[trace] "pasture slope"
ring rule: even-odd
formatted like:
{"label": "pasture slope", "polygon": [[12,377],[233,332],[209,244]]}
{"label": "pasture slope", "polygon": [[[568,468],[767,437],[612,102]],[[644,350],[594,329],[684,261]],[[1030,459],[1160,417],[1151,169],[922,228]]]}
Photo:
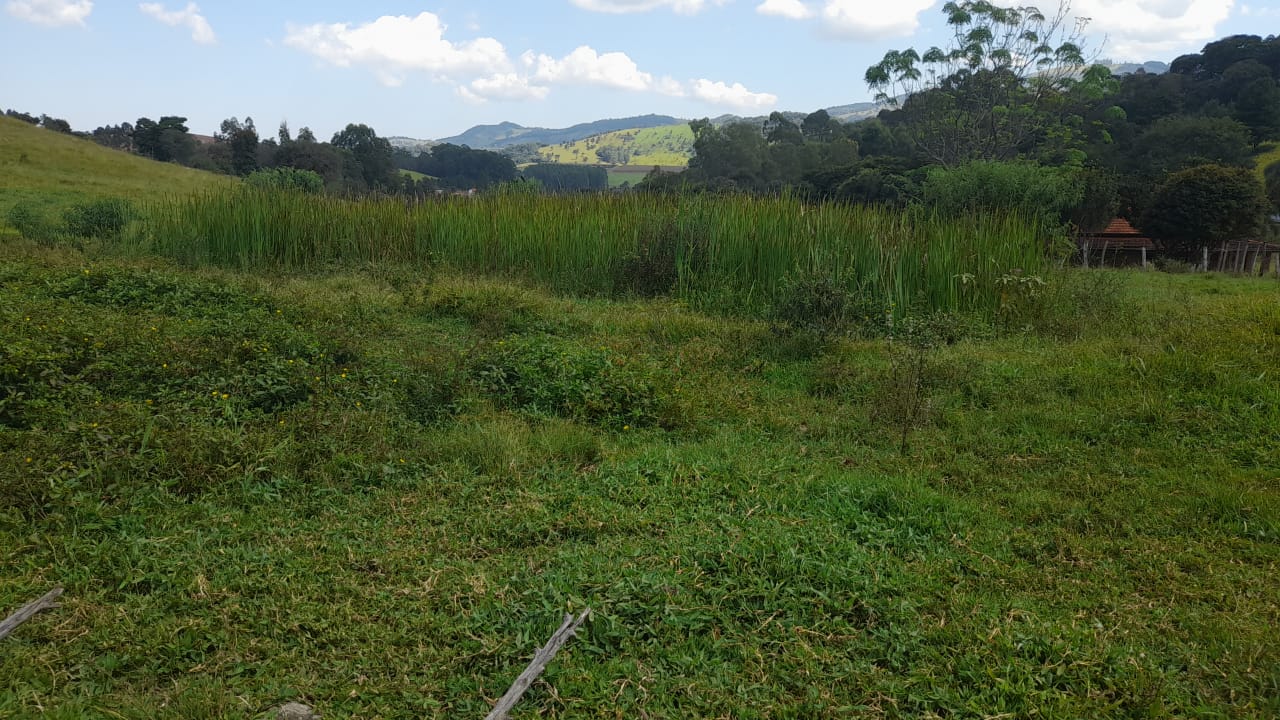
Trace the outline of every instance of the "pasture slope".
{"label": "pasture slope", "polygon": [[[1045,299],[987,316],[909,314],[888,329],[840,337],[798,331],[783,319],[701,314],[676,301],[553,294],[539,286],[461,274],[440,263],[347,262],[304,272],[182,266],[91,242],[40,246],[9,236],[0,250],[0,614],[61,585],[62,606],[37,615],[0,643],[0,718],[268,718],[280,703],[299,699],[331,718],[482,717],[567,612],[592,607],[593,617],[517,707],[513,718],[1015,718],[1272,718],[1280,716],[1280,386],[1280,290],[1275,280],[1102,271],[1045,276]],[[88,196],[107,182],[67,169],[68,185],[37,178],[20,193]],[[168,191],[173,167],[130,164],[128,186],[141,195]]]}
{"label": "pasture slope", "polygon": [[581,140],[542,147],[539,152],[544,161],[571,164],[652,167],[656,165],[667,167],[682,167],[687,165],[693,153],[693,134],[687,123],[660,127],[622,130],[591,137]]}
{"label": "pasture slope", "polygon": [[0,221],[13,204],[24,201],[54,210],[76,202],[110,197],[118,197],[136,200],[178,195],[229,185],[235,181],[226,177],[173,164],[160,163],[125,152],[109,149],[88,140],[43,129],[12,118],[0,117]]}

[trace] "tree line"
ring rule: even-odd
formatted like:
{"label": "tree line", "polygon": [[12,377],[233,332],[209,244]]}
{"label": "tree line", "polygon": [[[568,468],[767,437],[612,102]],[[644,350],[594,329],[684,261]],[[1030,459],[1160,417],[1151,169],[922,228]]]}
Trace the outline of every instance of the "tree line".
{"label": "tree line", "polygon": [[1238,35],[1208,43],[1200,52],[1177,57],[1166,74],[1137,73],[1119,76],[1092,60],[1082,41],[1083,27],[1071,21],[1065,5],[1051,16],[1032,8],[1002,8],[979,0],[947,3],[943,10],[954,37],[946,48],[892,50],[864,76],[884,107],[876,118],[849,124],[834,121],[820,110],[797,123],[776,112],[766,122],[717,126],[706,120],[693,121],[695,157],[684,174],[650,174],[641,187],[661,191],[797,192],[815,200],[895,205],[924,204],[947,212],[1008,208],[1080,231],[1096,231],[1118,214],[1173,247],[1267,234],[1267,215],[1280,209],[1280,164],[1265,169],[1265,186],[1252,171],[1256,156],[1280,139],[1280,38]]}

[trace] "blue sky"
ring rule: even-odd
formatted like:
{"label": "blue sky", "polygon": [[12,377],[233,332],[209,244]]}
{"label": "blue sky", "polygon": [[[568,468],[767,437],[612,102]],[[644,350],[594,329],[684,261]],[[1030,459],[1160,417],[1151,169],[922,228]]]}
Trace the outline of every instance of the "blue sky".
{"label": "blue sky", "polygon": [[[170,114],[187,116],[193,132],[212,133],[223,118],[251,116],[264,135],[286,119],[294,130],[306,125],[324,139],[349,122],[368,123],[381,134],[433,138],[455,135],[475,124],[506,121],[557,128],[579,122],[653,112],[689,118],[729,113],[762,115],[774,109],[803,111],[870,99],[862,74],[888,50],[945,43],[942,0],[597,0],[371,2],[208,0],[202,3],[71,0],[1,0],[0,106],[67,118],[76,130]],[[1090,18],[1090,39],[1103,55],[1120,60],[1167,60],[1231,33],[1267,34],[1280,30],[1280,0],[1074,0],[1073,12]]]}

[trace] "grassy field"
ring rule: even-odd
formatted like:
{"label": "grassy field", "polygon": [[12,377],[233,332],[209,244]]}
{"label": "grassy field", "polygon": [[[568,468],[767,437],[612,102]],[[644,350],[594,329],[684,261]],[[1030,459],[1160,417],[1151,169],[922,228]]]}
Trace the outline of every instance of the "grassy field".
{"label": "grassy field", "polygon": [[226,177],[174,165],[157,163],[134,155],[109,149],[87,140],[46,130],[8,117],[0,117],[0,223],[11,206],[21,202],[29,203],[53,213],[75,203],[107,197],[119,197],[134,200],[150,199],[171,195],[186,195],[198,191],[227,186],[235,182]]}
{"label": "grassy field", "polygon": [[[299,699],[332,718],[483,717],[569,610],[594,614],[517,707],[513,718],[1277,718],[1280,710],[1280,393],[1280,281],[1207,274],[1052,270],[1033,231],[1011,219],[953,223],[767,201],[494,197],[424,206],[208,192],[186,201],[153,203],[175,168],[141,161],[114,187],[135,187],[142,217],[124,241],[0,239],[0,616],[59,585],[64,599],[0,642],[0,718],[270,718],[281,703]],[[19,192],[67,203],[111,192],[101,180],[80,189],[75,173],[48,163]],[[715,279],[715,293],[668,272],[682,268]],[[796,269],[842,282],[787,284]],[[668,296],[639,298],[665,282]]]}
{"label": "grassy field", "polygon": [[[56,585],[67,587],[64,605],[22,626],[0,657],[0,717],[256,718],[287,699],[302,699],[331,717],[481,717],[567,612],[590,606],[595,616],[519,707],[516,717],[1275,717],[1280,711],[1280,502],[1280,397],[1273,370],[1280,346],[1276,282],[1152,274],[1071,274],[1055,279],[1083,302],[1028,329],[972,328],[959,341],[919,351],[881,339],[806,344],[759,321],[707,318],[668,301],[566,300],[513,284],[383,265],[310,277],[196,271],[9,242],[0,261],[0,366],[7,394],[0,407],[0,607],[12,608]],[[919,390],[929,412],[915,414],[900,399]]]}
{"label": "grassy field", "polygon": [[[641,166],[649,168],[655,165],[668,166],[685,166],[692,156],[694,137],[687,123],[663,127],[615,131],[571,143],[564,143],[541,148],[539,152],[546,161],[573,164]],[[611,154],[607,160],[600,157],[597,151],[602,149]]]}

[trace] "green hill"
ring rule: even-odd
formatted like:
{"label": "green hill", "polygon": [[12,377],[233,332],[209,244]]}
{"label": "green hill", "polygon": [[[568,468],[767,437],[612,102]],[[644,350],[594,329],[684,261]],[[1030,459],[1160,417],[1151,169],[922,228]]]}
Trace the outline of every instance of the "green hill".
{"label": "green hill", "polygon": [[621,166],[686,166],[693,153],[693,134],[688,125],[683,123],[652,128],[630,129],[611,132],[572,142],[567,142],[542,148],[538,151],[544,160],[557,163]]}
{"label": "green hill", "polygon": [[105,197],[140,199],[175,194],[184,194],[235,181],[223,176],[148,159],[101,146],[89,140],[44,129],[8,117],[0,117],[0,218],[14,204],[25,201],[51,208],[63,207],[75,202]]}

